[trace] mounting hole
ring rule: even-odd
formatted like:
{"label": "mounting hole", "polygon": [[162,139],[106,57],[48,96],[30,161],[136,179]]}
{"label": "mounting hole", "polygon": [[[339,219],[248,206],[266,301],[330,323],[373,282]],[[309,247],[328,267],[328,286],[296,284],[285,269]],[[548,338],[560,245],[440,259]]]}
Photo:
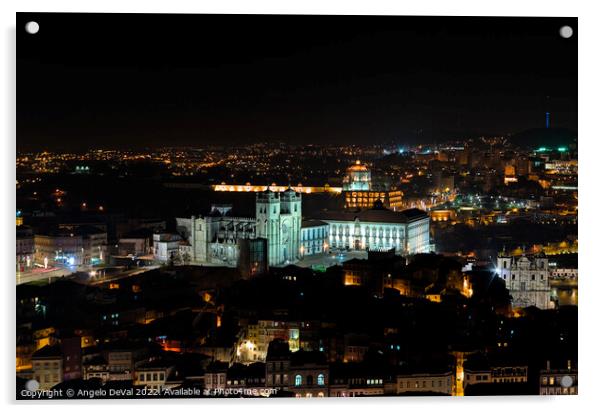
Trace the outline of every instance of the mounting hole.
{"label": "mounting hole", "polygon": [[573,31],[572,27],[568,26],[564,26],[560,28],[559,32],[561,37],[567,39],[573,36]]}
{"label": "mounting hole", "polygon": [[29,34],[34,34],[38,33],[39,29],[40,28],[38,23],[34,21],[31,21],[27,23],[26,22],[25,29]]}
{"label": "mounting hole", "polygon": [[38,390],[40,386],[40,384],[38,381],[31,379],[26,382],[25,387],[28,391],[34,392]]}
{"label": "mounting hole", "polygon": [[561,378],[561,383],[560,383],[562,387],[567,388],[571,387],[573,384],[573,380],[571,376],[566,375]]}

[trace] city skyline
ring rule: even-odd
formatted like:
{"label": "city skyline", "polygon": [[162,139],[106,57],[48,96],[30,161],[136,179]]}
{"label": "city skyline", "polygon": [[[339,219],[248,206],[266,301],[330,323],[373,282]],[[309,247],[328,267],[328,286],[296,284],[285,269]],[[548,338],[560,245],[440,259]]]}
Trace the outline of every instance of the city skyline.
{"label": "city skyline", "polygon": [[579,157],[576,123],[576,18],[485,18],[338,16],[54,14],[18,13],[18,90],[15,198],[16,399],[267,397],[315,398],[328,397],[522,395],[578,395]]}

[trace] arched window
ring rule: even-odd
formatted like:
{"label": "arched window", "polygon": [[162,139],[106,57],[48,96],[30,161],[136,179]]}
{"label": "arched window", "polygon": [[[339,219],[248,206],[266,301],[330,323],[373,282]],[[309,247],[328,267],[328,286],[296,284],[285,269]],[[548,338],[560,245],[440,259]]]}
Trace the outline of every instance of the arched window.
{"label": "arched window", "polygon": [[320,386],[324,386],[325,384],[325,379],[324,374],[319,374],[317,378],[317,384]]}
{"label": "arched window", "polygon": [[313,384],[313,377],[312,375],[308,375],[306,378],[306,382],[308,386],[314,385]]}
{"label": "arched window", "polygon": [[296,375],[295,378],[295,386],[301,386],[302,384],[302,376],[300,375]]}

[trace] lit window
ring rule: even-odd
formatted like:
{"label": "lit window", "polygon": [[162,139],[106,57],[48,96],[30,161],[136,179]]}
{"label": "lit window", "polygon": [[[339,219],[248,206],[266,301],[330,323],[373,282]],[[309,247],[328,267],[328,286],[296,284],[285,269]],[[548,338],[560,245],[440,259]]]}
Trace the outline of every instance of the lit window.
{"label": "lit window", "polygon": [[296,375],[295,378],[295,386],[301,386],[302,384],[302,376],[300,375]]}
{"label": "lit window", "polygon": [[317,383],[320,387],[321,386],[325,385],[325,379],[324,374],[319,374],[317,378]]}

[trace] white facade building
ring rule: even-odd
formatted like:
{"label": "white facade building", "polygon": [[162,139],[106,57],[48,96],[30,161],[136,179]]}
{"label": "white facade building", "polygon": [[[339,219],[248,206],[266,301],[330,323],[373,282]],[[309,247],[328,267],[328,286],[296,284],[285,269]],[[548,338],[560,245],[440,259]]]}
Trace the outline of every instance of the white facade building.
{"label": "white facade building", "polygon": [[392,211],[384,208],[378,201],[372,209],[355,212],[341,211],[326,213],[320,219],[329,224],[329,244],[331,248],[338,249],[363,250],[389,250],[394,248],[396,253],[401,255],[432,252],[430,241],[430,218],[424,211],[417,209],[411,209],[399,212]]}
{"label": "white facade building", "polygon": [[179,253],[179,247],[182,242],[182,238],[178,235],[174,234],[153,234],[153,251],[154,259],[158,261],[166,262],[176,257]]}
{"label": "white facade building", "polygon": [[228,205],[213,205],[210,212],[204,217],[176,218],[178,231],[188,242],[190,246],[186,248],[190,264],[209,264],[231,266],[237,266],[240,258],[240,244],[242,239],[267,239],[267,258],[269,266],[280,266],[295,263],[303,256],[325,253],[331,248],[362,250],[395,249],[399,255],[431,252],[429,229],[430,218],[424,211],[413,209],[397,212],[386,209],[378,201],[373,209],[358,212],[338,211],[323,213],[319,220],[309,220],[302,222],[301,194],[290,189],[279,193],[268,190],[256,194],[255,217],[232,217],[232,207]]}
{"label": "white facade building", "polygon": [[169,363],[164,363],[160,361],[152,361],[144,364],[136,368],[133,382],[134,386],[143,386],[147,389],[161,391],[166,387],[166,383],[171,373],[174,369],[174,366]]}
{"label": "white facade building", "polygon": [[302,222],[301,235],[301,255],[305,256],[329,252],[328,251],[329,247],[329,226],[326,222],[318,220],[305,220]]}
{"label": "white facade building", "polygon": [[513,299],[512,304],[514,308],[522,308],[530,306],[535,306],[542,309],[548,309],[554,306],[551,296],[551,289],[549,281],[550,271],[548,264],[548,259],[544,256],[536,256],[530,259],[524,255],[520,257],[513,257],[502,254],[497,258],[497,267],[498,275],[504,280],[509,291]]}
{"label": "white facade building", "polygon": [[35,252],[34,257],[36,263],[44,266],[57,264],[69,266],[90,265],[97,265],[103,263],[106,257],[107,243],[107,232],[91,226],[81,226],[74,229],[60,228],[45,234],[35,234],[34,239]]}
{"label": "white facade building", "polygon": [[449,372],[433,373],[418,373],[398,375],[397,379],[396,394],[425,392],[452,395],[454,376],[450,370]]}

